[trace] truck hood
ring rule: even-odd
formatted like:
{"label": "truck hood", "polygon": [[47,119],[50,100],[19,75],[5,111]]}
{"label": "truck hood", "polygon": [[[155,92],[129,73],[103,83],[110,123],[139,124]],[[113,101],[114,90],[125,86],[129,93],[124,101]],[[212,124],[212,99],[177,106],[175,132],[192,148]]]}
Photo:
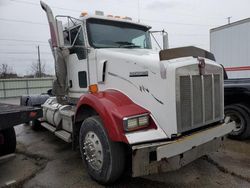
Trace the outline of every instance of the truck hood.
{"label": "truck hood", "polygon": [[[145,49],[112,49],[97,49],[95,54],[97,70],[97,81],[99,90],[104,91],[108,89],[114,89],[120,91],[131,99],[135,103],[148,110],[152,118],[154,119],[159,131],[159,138],[163,138],[161,132],[170,137],[189,130],[193,127],[189,126],[184,130],[181,125],[177,120],[179,116],[182,117],[179,112],[187,112],[187,116],[184,116],[183,122],[185,121],[185,117],[189,117],[189,106],[185,109],[180,105],[181,95],[187,97],[186,101],[191,101],[188,97],[192,95],[189,93],[190,75],[193,75],[192,79],[198,79],[195,83],[198,89],[201,78],[197,75],[201,75],[197,58],[192,56],[186,57],[177,57],[160,61],[159,52]],[[222,68],[212,60],[206,59],[206,65],[204,74],[211,75],[211,73],[219,75],[220,78],[217,78],[217,85],[221,82]],[[206,84],[210,84],[211,76],[205,78],[207,78]],[[196,96],[201,96],[201,90],[198,91]],[[178,110],[183,108],[183,111]]]}
{"label": "truck hood", "polygon": [[134,49],[118,48],[112,48],[110,49],[98,49],[97,52],[97,60],[100,61],[104,60],[109,61],[120,59],[120,60],[123,59],[124,60],[142,65],[149,65],[155,67],[155,68],[159,66],[159,65],[156,63],[160,61],[159,56],[159,52],[154,50],[146,49],[138,49],[132,48]]}
{"label": "truck hood", "polygon": [[136,56],[134,57],[140,56],[148,58],[149,57],[153,57],[158,59],[159,61],[159,52],[154,50],[149,49],[145,49],[129,48],[107,48],[105,49],[98,49],[99,52],[106,53],[120,54],[129,55]]}

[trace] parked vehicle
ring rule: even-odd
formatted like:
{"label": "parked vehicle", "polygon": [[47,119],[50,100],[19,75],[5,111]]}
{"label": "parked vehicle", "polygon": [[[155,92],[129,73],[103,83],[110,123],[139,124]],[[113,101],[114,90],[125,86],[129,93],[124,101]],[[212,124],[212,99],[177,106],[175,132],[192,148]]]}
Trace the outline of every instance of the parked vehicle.
{"label": "parked vehicle", "polygon": [[250,18],[243,20],[212,29],[210,31],[211,52],[215,55],[216,60],[220,63],[225,67],[226,74],[224,94],[225,94],[225,114],[231,117],[231,121],[232,120],[236,122],[236,128],[229,136],[232,138],[241,140],[246,139],[250,137],[250,104],[249,100],[250,92],[250,68],[249,64],[250,60],[249,51],[250,53],[250,48],[249,44],[250,38],[249,31],[250,33]]}
{"label": "parked vehicle", "polygon": [[249,44],[250,38],[249,31],[250,33],[250,18],[242,20],[232,23],[215,28],[210,30],[210,51],[215,55],[216,61],[224,66],[229,78],[250,78],[250,58],[249,54],[250,48]]}
{"label": "parked vehicle", "polygon": [[14,153],[16,148],[16,136],[14,128],[15,125],[19,125],[19,124],[34,120],[39,118],[42,117],[42,110],[41,108],[27,107],[17,105],[13,105],[0,103],[0,152],[0,156],[6,155],[12,153]]}
{"label": "parked vehicle", "polygon": [[[152,50],[150,35],[150,26],[134,22],[129,17],[105,16],[103,12],[97,11],[95,16],[83,12],[78,19],[68,16],[58,16],[54,17],[51,8],[43,2],[41,2],[42,9],[46,12],[50,28],[51,37],[50,42],[55,61],[56,79],[53,86],[53,93],[56,97],[50,97],[43,105],[43,117],[40,121],[42,126],[46,128],[65,141],[71,143],[74,149],[79,147],[83,161],[90,176],[99,183],[105,184],[114,182],[121,177],[126,167],[131,168],[130,173],[134,177],[177,169],[206,154],[218,149],[225,135],[231,132],[235,126],[234,122],[224,121],[223,71],[222,67],[215,63],[213,54],[195,47],[187,47],[172,49],[164,49],[159,52]],[[167,35],[163,35],[164,46],[166,47]],[[66,24],[62,25],[62,19],[66,19]]]}
{"label": "parked vehicle", "polygon": [[232,121],[236,121],[236,129],[229,134],[230,138],[242,140],[250,138],[250,100],[249,102],[250,94],[250,79],[246,78],[248,79],[231,79],[225,80],[224,84],[225,104],[225,115],[230,116]]}

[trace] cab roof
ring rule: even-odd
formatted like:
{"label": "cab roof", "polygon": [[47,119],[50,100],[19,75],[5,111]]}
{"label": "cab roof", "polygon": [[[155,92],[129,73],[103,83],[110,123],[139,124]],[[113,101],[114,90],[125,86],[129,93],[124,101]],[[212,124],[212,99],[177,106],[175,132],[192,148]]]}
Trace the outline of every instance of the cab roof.
{"label": "cab roof", "polygon": [[87,21],[89,19],[97,19],[107,21],[105,20],[109,21],[120,22],[120,23],[122,22],[126,23],[140,26],[145,27],[149,29],[151,29],[151,26],[141,23],[132,21],[133,20],[125,19],[129,17],[121,18],[113,17],[105,16],[95,15],[91,15],[87,14],[89,15],[81,16],[77,19],[76,19],[78,23],[81,21]]}

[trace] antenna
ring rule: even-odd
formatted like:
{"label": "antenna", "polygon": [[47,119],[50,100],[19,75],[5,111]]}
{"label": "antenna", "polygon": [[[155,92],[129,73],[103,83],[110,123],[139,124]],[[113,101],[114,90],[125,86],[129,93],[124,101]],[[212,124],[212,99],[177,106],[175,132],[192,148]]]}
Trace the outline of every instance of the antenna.
{"label": "antenna", "polygon": [[138,8],[137,6],[138,10],[137,9],[138,12],[138,23],[140,23],[140,0],[138,0]]}
{"label": "antenna", "polygon": [[231,15],[230,17],[225,18],[228,20],[228,24],[232,23],[231,22],[231,17],[232,19]]}

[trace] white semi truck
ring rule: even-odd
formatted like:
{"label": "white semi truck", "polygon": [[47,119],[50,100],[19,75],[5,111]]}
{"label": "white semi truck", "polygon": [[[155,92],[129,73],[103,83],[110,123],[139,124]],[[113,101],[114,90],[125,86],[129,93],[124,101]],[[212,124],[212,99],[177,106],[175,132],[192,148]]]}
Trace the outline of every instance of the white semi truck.
{"label": "white semi truck", "polygon": [[[224,117],[223,72],[222,67],[215,63],[213,55],[205,50],[193,47],[187,47],[172,49],[166,49],[159,52],[152,50],[150,35],[150,26],[134,22],[128,17],[123,18],[103,15],[103,12],[97,11],[95,15],[81,14],[80,18],[73,18],[69,16],[54,16],[49,6],[41,1],[41,6],[47,15],[50,28],[51,37],[50,42],[55,60],[56,79],[53,88],[54,97],[49,98],[43,105],[43,117],[40,121],[43,126],[65,141],[71,143],[74,149],[79,147],[83,161],[89,174],[93,179],[102,184],[111,183],[119,179],[127,168],[133,177],[177,169],[206,154],[217,150],[221,143],[224,136],[232,131],[235,124]],[[61,19],[67,19],[66,24],[62,24]],[[166,34],[163,39],[166,43]]]}

